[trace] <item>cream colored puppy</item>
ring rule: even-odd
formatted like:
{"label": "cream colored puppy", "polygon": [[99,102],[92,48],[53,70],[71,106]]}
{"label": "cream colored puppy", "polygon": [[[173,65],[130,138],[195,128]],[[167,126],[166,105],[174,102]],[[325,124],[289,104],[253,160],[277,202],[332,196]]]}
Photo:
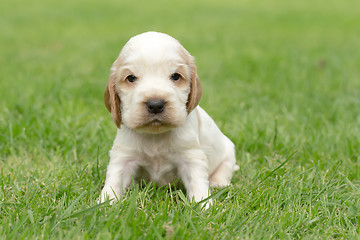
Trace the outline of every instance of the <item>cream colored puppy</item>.
{"label": "cream colored puppy", "polygon": [[136,36],[130,39],[123,48],[111,69],[111,74],[105,92],[105,104],[112,116],[113,120],[117,127],[117,134],[110,152],[110,161],[107,168],[106,181],[100,196],[101,203],[107,199],[119,199],[133,179],[143,179],[162,185],[170,183],[177,179],[181,179],[191,200],[199,201],[209,196],[209,186],[215,186],[220,187],[229,185],[232,177],[233,171],[237,169],[233,143],[222,133],[211,118],[198,104],[202,95],[202,91],[193,58],[177,40],[163,33],[147,32]]}

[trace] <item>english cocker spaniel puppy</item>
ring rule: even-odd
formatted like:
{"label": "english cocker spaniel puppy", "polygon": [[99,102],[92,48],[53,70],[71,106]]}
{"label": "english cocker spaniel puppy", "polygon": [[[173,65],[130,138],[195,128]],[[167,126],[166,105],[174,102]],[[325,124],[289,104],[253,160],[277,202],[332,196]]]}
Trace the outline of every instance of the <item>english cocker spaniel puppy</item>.
{"label": "english cocker spaniel puppy", "polygon": [[210,186],[220,187],[229,185],[232,177],[233,171],[237,169],[233,143],[221,132],[212,119],[198,104],[202,95],[202,91],[193,58],[183,46],[175,39],[166,34],[155,32],[146,32],[130,39],[123,48],[112,66],[109,80],[104,94],[105,104],[117,128],[117,134],[110,152],[110,161],[107,168],[106,181],[100,196],[100,202],[104,202],[108,198],[115,200],[120,198],[133,179],[141,179],[154,182],[160,185],[168,184],[179,178],[183,182],[190,200],[199,201],[208,197]]}

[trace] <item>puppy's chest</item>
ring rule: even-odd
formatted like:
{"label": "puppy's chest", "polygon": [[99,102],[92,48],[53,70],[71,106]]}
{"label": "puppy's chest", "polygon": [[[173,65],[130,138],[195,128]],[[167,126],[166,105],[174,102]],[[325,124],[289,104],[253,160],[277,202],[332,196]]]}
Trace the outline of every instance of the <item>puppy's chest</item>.
{"label": "puppy's chest", "polygon": [[160,152],[156,154],[148,155],[144,153],[140,155],[139,164],[139,168],[136,174],[138,179],[143,179],[147,181],[151,181],[159,184],[160,185],[171,183],[176,179],[177,175],[177,167],[175,163],[172,158],[172,154],[165,154]]}

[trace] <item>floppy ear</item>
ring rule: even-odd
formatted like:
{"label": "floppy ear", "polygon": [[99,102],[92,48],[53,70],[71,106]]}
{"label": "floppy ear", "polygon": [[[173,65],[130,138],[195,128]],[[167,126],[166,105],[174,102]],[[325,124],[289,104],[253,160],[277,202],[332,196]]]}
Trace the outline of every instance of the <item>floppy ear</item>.
{"label": "floppy ear", "polygon": [[202,89],[199,78],[197,74],[196,67],[194,63],[192,63],[191,66],[191,77],[190,92],[188,97],[187,104],[186,103],[188,113],[189,113],[199,104],[202,94]]}
{"label": "floppy ear", "polygon": [[105,90],[104,97],[105,106],[111,114],[114,122],[117,127],[120,128],[121,120],[120,103],[120,99],[116,91],[115,86],[115,73],[111,73],[110,77],[109,78],[108,83]]}

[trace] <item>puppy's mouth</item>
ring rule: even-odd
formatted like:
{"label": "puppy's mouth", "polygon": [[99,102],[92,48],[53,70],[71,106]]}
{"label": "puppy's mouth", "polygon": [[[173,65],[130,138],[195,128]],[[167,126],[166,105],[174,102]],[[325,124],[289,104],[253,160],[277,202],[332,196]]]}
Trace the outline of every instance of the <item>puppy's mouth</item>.
{"label": "puppy's mouth", "polygon": [[168,125],[168,124],[161,121],[157,119],[151,121],[148,123],[144,125],[149,126],[157,126],[164,125]]}
{"label": "puppy's mouth", "polygon": [[168,122],[155,118],[156,119],[151,119],[151,120],[137,127],[136,129],[141,132],[151,133],[155,133],[156,134],[165,132],[170,130],[176,127],[174,124]]}
{"label": "puppy's mouth", "polygon": [[171,123],[161,119],[155,118],[156,119],[151,119],[151,120],[142,125],[142,127],[170,127],[175,125]]}

